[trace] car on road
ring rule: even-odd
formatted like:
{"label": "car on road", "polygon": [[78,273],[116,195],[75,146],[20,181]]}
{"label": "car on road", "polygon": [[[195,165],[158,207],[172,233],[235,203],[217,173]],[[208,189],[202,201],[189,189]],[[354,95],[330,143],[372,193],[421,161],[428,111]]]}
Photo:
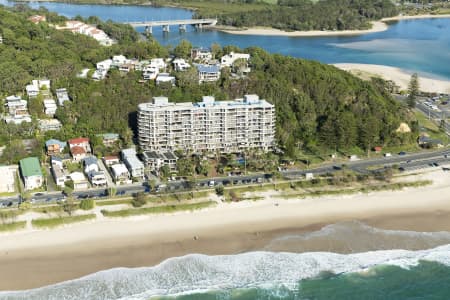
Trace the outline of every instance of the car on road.
{"label": "car on road", "polygon": [[213,180],[209,181],[209,185],[208,183],[209,187],[213,187],[215,185],[215,181]]}
{"label": "car on road", "polygon": [[401,151],[397,154],[401,156],[407,155],[406,154],[406,152],[405,151]]}
{"label": "car on road", "polygon": [[411,160],[407,160],[406,163],[411,163],[413,161]]}
{"label": "car on road", "polygon": [[335,165],[334,167],[333,165],[333,169],[336,170],[342,170],[342,167],[340,166]]}
{"label": "car on road", "polygon": [[441,102],[441,105],[447,105],[448,103],[448,101],[443,101],[445,102]]}
{"label": "car on road", "polygon": [[34,196],[43,196],[44,194],[45,193],[37,192],[39,193],[35,193]]}
{"label": "car on road", "polygon": [[436,161],[435,163],[434,161],[433,166],[438,167],[439,165]]}
{"label": "car on road", "polygon": [[386,153],[385,152],[384,157],[391,157],[392,156],[391,153]]}

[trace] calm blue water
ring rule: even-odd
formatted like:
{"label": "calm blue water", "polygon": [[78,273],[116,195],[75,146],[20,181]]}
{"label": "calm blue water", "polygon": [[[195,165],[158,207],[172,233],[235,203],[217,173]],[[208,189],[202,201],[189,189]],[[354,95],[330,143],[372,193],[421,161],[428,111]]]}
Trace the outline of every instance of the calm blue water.
{"label": "calm blue water", "polygon": [[[236,45],[242,48],[253,46],[259,46],[271,52],[320,61],[326,63],[363,63],[389,65],[408,70],[418,71],[421,75],[450,79],[450,19],[422,19],[418,20],[407,20],[395,23],[387,31],[351,37],[301,37],[247,36],[231,35],[214,31],[195,32],[192,28],[188,28],[188,32],[180,34],[175,26],[168,35],[163,35],[161,29],[155,28],[154,33],[155,38],[164,45],[176,45],[182,39],[187,39],[197,46],[209,46],[213,43],[218,43],[222,45]],[[84,17],[95,15],[105,20],[110,19],[121,22],[126,21],[158,20],[167,19],[189,19],[192,13],[187,10],[171,8],[157,8],[137,6],[79,5],[74,4],[43,2],[29,4],[35,8],[41,6],[69,17],[80,15]],[[0,0],[0,4],[13,4],[4,0]]]}

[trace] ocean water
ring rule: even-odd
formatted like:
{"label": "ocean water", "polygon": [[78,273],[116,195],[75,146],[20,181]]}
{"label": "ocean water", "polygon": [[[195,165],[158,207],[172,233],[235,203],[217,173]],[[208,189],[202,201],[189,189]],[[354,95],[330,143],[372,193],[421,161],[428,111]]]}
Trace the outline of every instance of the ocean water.
{"label": "ocean water", "polygon": [[[0,299],[172,299],[188,300],[193,299],[320,299],[450,299],[450,232],[427,233],[406,231],[396,231],[376,229],[361,223],[350,222],[327,226],[316,232],[296,235],[292,234],[274,239],[267,245],[267,249],[289,247],[292,252],[259,251],[232,255],[211,256],[195,254],[169,259],[156,266],[137,268],[118,268],[99,272],[82,278],[31,290],[8,292],[0,292]],[[342,254],[331,252],[306,252],[294,253],[292,247],[318,241],[318,237],[327,241],[332,249],[334,243],[342,243],[345,239],[347,247],[356,247],[350,253]],[[390,247],[394,243],[399,246],[416,248],[421,250],[396,249],[392,250],[370,250],[378,248],[374,244],[361,243],[356,239],[365,232],[369,238],[380,238],[385,241],[384,247]],[[369,251],[361,251],[366,244]],[[287,239],[292,243],[286,246]]]}

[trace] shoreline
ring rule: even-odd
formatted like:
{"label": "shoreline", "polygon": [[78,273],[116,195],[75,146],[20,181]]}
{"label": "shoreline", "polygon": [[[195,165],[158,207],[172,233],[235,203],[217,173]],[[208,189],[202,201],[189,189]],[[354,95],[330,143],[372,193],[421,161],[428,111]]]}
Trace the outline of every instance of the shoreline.
{"label": "shoreline", "polygon": [[371,22],[373,28],[362,30],[354,30],[332,31],[322,31],[318,30],[306,31],[285,31],[269,27],[254,27],[245,29],[215,26],[214,29],[228,34],[241,35],[260,35],[273,36],[296,37],[311,37],[334,36],[345,36],[360,35],[385,31],[389,28],[389,24],[386,22],[395,22],[404,20],[421,19],[444,18],[450,18],[450,14],[434,15],[427,14],[425,15],[403,16],[398,16],[386,18],[376,21]]}
{"label": "shoreline", "polygon": [[412,73],[418,73],[419,77],[419,88],[422,92],[437,93],[450,93],[450,80],[437,79],[428,77],[426,75],[421,76],[420,72],[416,72],[395,67],[383,65],[350,63],[337,63],[332,65],[340,69],[351,73],[354,75],[363,79],[370,79],[370,77],[378,77],[395,82],[400,88],[400,90],[407,90]]}
{"label": "shoreline", "polygon": [[[120,219],[105,219],[77,224],[50,230],[16,232],[1,234],[2,245],[0,249],[0,290],[14,290],[32,288],[76,278],[99,271],[116,267],[138,267],[155,265],[169,258],[194,253],[201,253],[210,255],[233,254],[264,249],[275,238],[282,237],[290,233],[304,233],[317,230],[328,224],[356,220],[385,229],[424,231],[450,231],[450,209],[446,195],[450,193],[450,187],[447,183],[450,179],[450,175],[440,170],[415,176],[421,179],[435,178],[435,183],[426,187],[406,189],[402,191],[388,191],[340,196],[330,196],[290,200],[277,199],[272,195],[266,195],[266,199],[254,202],[248,201],[220,205],[200,211],[163,215],[144,216]],[[295,252],[294,248],[281,250]],[[39,271],[45,269],[45,273]]]}

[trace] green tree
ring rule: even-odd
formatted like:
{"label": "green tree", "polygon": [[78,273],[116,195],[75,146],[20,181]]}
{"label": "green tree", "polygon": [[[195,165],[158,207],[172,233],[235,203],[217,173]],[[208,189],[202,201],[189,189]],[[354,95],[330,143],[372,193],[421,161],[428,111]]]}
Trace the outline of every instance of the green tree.
{"label": "green tree", "polygon": [[144,193],[143,192],[139,192],[134,195],[132,200],[131,202],[133,207],[141,207],[147,203],[147,200]]}
{"label": "green tree", "polygon": [[219,185],[215,187],[215,191],[218,196],[223,196],[224,194],[224,189],[223,185]]}
{"label": "green tree", "polygon": [[190,57],[190,55],[192,48],[192,44],[188,41],[184,39],[175,47],[173,52],[176,57],[184,58],[186,59]]}
{"label": "green tree", "polygon": [[411,77],[408,87],[408,96],[407,101],[408,105],[410,108],[414,108],[416,105],[417,96],[419,95],[419,85],[418,74],[416,73],[414,73]]}

